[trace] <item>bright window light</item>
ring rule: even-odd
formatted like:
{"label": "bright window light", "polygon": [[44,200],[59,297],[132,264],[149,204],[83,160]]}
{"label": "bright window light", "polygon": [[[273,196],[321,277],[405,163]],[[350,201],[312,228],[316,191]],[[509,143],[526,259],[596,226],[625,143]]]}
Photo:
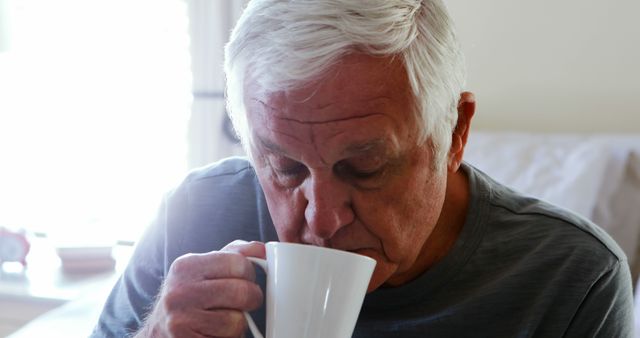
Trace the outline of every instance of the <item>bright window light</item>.
{"label": "bright window light", "polygon": [[180,0],[114,0],[106,1],[84,0],[4,0],[9,17],[10,45],[8,50],[0,53],[0,225],[44,233],[52,237],[82,241],[126,239],[135,240],[152,219],[164,193],[183,176],[187,168],[187,141],[186,132],[191,100],[191,83],[187,10],[185,2]]}

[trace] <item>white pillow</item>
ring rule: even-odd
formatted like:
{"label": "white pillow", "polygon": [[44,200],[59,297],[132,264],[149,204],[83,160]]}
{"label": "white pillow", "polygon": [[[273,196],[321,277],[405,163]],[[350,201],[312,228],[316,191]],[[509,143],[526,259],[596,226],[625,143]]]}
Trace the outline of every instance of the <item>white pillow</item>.
{"label": "white pillow", "polygon": [[526,194],[531,195],[568,209],[591,219],[599,197],[600,190],[605,183],[606,171],[612,154],[608,146],[600,141],[578,136],[560,136],[536,134],[504,133],[493,134],[479,133],[471,136],[465,154],[466,160],[498,181]]}

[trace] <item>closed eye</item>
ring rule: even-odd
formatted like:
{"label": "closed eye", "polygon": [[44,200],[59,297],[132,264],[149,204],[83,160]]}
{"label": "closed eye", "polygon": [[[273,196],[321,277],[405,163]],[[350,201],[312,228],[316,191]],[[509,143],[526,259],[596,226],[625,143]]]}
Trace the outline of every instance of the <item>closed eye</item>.
{"label": "closed eye", "polygon": [[374,178],[382,172],[382,170],[366,171],[362,171],[352,170],[351,172],[351,176],[358,179],[370,179]]}
{"label": "closed eye", "polygon": [[284,168],[274,168],[276,172],[278,175],[287,176],[297,176],[302,174],[306,172],[306,168],[304,165],[300,164],[296,164],[296,165],[289,166]]}
{"label": "closed eye", "polygon": [[379,167],[372,169],[367,170],[359,169],[347,163],[338,163],[335,168],[336,173],[342,177],[354,179],[359,180],[368,180],[376,178],[381,175],[384,171],[384,166]]}

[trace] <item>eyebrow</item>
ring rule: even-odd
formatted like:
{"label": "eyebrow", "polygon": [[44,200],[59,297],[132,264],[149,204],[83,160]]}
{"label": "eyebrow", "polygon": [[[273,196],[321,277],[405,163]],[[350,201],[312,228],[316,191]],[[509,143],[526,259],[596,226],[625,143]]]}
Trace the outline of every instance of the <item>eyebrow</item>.
{"label": "eyebrow", "polygon": [[358,154],[367,152],[377,148],[385,148],[385,139],[379,138],[364,143],[358,144],[349,145],[344,152],[349,155]]}
{"label": "eyebrow", "polygon": [[262,147],[263,147],[274,153],[276,153],[280,155],[286,155],[287,153],[283,148],[276,144],[268,140],[266,140],[260,137],[261,136],[256,136],[256,137],[259,141]]}
{"label": "eyebrow", "polygon": [[[385,139],[381,138],[378,138],[373,140],[358,144],[354,144],[347,146],[343,153],[349,156],[365,153],[374,149],[379,148],[387,152]],[[283,155],[287,156],[288,152],[278,145],[268,140],[264,139],[259,136],[256,136],[261,146],[265,148],[271,152],[278,155]]]}

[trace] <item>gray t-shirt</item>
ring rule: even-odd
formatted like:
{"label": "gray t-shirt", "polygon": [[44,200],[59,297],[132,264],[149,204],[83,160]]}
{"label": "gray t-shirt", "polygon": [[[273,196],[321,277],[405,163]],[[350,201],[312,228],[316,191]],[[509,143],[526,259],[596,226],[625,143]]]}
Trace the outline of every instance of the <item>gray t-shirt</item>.
{"label": "gray t-shirt", "polygon": [[[437,264],[413,281],[398,288],[381,288],[367,295],[353,337],[631,337],[633,328],[633,302],[630,274],[625,256],[612,239],[598,227],[581,217],[536,199],[524,196],[501,185],[471,166],[464,163],[463,168],[469,175],[471,198],[466,223],[452,250]],[[138,244],[133,258],[108,299],[92,337],[122,337],[136,331],[151,307],[164,277],[174,259],[186,253],[216,251],[235,239],[266,241],[278,240],[254,171],[245,159],[233,158],[194,172],[175,190],[166,197],[155,221]],[[264,307],[253,314],[260,328],[264,330]],[[258,270],[258,282],[264,286],[264,275]]]}

